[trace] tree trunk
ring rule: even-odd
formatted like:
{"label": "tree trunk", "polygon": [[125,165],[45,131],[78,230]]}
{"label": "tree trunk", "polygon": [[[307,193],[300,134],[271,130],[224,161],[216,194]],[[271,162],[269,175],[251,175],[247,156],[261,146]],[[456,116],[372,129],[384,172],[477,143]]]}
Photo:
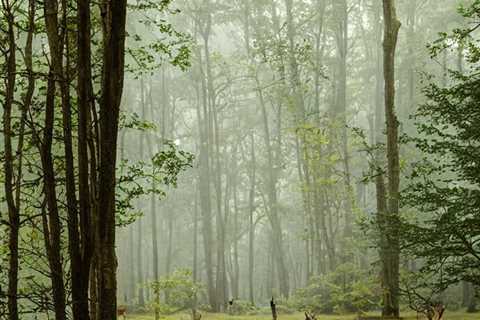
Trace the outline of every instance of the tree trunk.
{"label": "tree trunk", "polygon": [[254,132],[252,131],[250,135],[251,156],[249,180],[250,180],[249,199],[249,248],[248,273],[249,295],[249,299],[252,305],[255,305],[254,284],[254,252],[255,230],[254,218],[255,204],[255,197],[256,175],[256,166],[255,147],[255,143]]}
{"label": "tree trunk", "polygon": [[60,88],[62,101],[62,110],[68,109],[69,100],[68,95],[68,83],[63,71],[63,40],[59,34],[60,27],[58,21],[58,2],[55,0],[48,0],[44,2],[44,16],[51,61],[47,85],[43,139],[40,149],[42,167],[44,175],[43,178],[44,184],[43,189],[45,197],[47,212],[44,216],[46,223],[43,224],[47,254],[49,262],[52,285],[54,307],[56,320],[61,320],[66,319],[66,299],[64,282],[63,277],[64,274],[63,269],[61,251],[61,237],[62,227],[58,208],[56,188],[56,176],[52,151],[55,110],[56,86],[58,82]]}
{"label": "tree trunk", "polygon": [[[211,307],[215,310],[217,305],[214,282],[213,263],[213,247],[212,220],[210,190],[210,177],[209,140],[209,123],[210,115],[208,109],[207,92],[207,88],[204,71],[201,67],[202,63],[201,52],[197,52],[200,62],[199,64],[200,68],[201,98],[202,104],[197,104],[197,117],[199,129],[199,135],[200,139],[199,144],[199,178],[200,200],[200,204],[202,220],[202,228],[204,255],[207,279],[207,288],[208,300]],[[196,95],[200,98],[200,92]]]}
{"label": "tree trunk", "polygon": [[383,316],[399,317],[399,252],[398,225],[399,203],[399,177],[400,173],[399,162],[398,129],[399,124],[397,118],[395,110],[395,54],[399,29],[401,25],[396,16],[395,0],[383,0],[384,24],[384,39],[383,43],[384,53],[385,106],[385,110],[387,134],[387,161],[388,189],[387,205],[385,216],[385,226],[384,230],[387,243],[385,255],[383,261],[383,283],[384,289]]}
{"label": "tree trunk", "polygon": [[257,77],[256,80],[257,92],[260,102],[264,131],[264,138],[267,151],[268,167],[267,178],[268,199],[269,206],[268,211],[268,216],[272,229],[274,239],[272,243],[273,254],[275,258],[277,265],[279,277],[280,292],[284,297],[288,297],[289,293],[289,277],[286,267],[283,246],[284,248],[281,223],[278,213],[278,202],[277,197],[276,182],[272,145],[270,137],[270,132],[268,122],[268,117],[261,87]]}
{"label": "tree trunk", "polygon": [[[203,33],[205,62],[206,66],[206,77],[208,104],[209,111],[212,118],[208,120],[213,121],[210,133],[213,137],[214,145],[210,145],[211,149],[210,152],[215,155],[215,170],[214,181],[216,205],[216,216],[215,216],[217,236],[217,254],[216,277],[216,300],[217,304],[215,308],[216,311],[223,311],[226,305],[227,295],[226,265],[225,256],[225,224],[222,209],[222,185],[220,159],[219,141],[220,131],[218,118],[214,85],[214,78],[212,72],[212,67],[210,59],[210,54],[209,43],[211,30],[212,18],[208,13],[205,29]],[[207,8],[209,5],[209,1],[207,1]],[[213,146],[216,148],[213,150]]]}
{"label": "tree trunk", "polygon": [[[9,2],[2,2],[2,10],[8,25],[8,44],[9,50],[6,58],[7,62],[7,70],[6,79],[5,100],[3,104],[3,128],[4,150],[4,161],[3,165],[5,178],[4,183],[5,198],[7,205],[9,229],[8,242],[9,257],[8,282],[8,320],[18,320],[18,295],[19,248],[20,212],[20,202],[15,203],[14,186],[14,160],[12,142],[12,109],[14,101],[16,74],[16,46],[14,26],[15,24],[15,15]],[[21,175],[16,178],[21,181]]]}
{"label": "tree trunk", "polygon": [[233,296],[232,298],[236,300],[239,299],[240,283],[240,274],[239,251],[238,245],[239,233],[239,216],[240,214],[238,201],[237,178],[238,173],[237,156],[237,147],[234,147],[233,153],[233,157],[232,180],[234,211],[233,234],[233,276],[232,287]]}
{"label": "tree trunk", "polygon": [[118,0],[114,1],[102,0],[101,11],[103,26],[103,61],[102,90],[99,121],[100,125],[100,159],[98,189],[98,196],[99,201],[98,208],[99,218],[98,222],[99,238],[97,244],[99,248],[98,252],[99,264],[98,290],[99,310],[98,318],[104,320],[113,320],[117,318],[117,305],[116,300],[117,284],[116,277],[117,261],[115,251],[115,212],[116,156],[119,119],[119,111],[123,87],[125,44],[126,10],[127,0]]}
{"label": "tree trunk", "polygon": [[[159,280],[159,268],[158,245],[158,236],[157,232],[158,228],[157,217],[157,213],[156,209],[157,205],[156,201],[157,199],[155,194],[152,194],[150,198],[151,229],[152,235],[152,254],[153,264],[153,277],[156,284]],[[154,300],[154,319],[158,320],[160,315],[159,314],[160,292],[156,289]],[[150,151],[149,157],[153,159],[154,153],[153,148],[152,137],[149,135],[147,135],[147,146]],[[150,84],[149,95],[149,99],[151,119],[154,120],[153,110],[152,87]],[[155,180],[152,183],[152,189],[155,190]],[[163,138],[162,141],[163,144]]]}
{"label": "tree trunk", "polygon": [[[143,217],[142,217],[136,221],[137,227],[137,260],[138,300],[138,304],[141,308],[145,306],[145,292],[144,287],[146,283],[146,278],[144,273],[143,260],[143,250],[144,246],[143,241]],[[145,121],[146,114],[145,95],[144,81],[142,76],[140,80],[140,89],[141,117],[142,121]],[[140,132],[139,151],[139,161],[145,161],[144,156],[145,131]],[[145,212],[145,208],[142,205],[141,210]],[[139,208],[141,205],[140,201],[138,201]]]}

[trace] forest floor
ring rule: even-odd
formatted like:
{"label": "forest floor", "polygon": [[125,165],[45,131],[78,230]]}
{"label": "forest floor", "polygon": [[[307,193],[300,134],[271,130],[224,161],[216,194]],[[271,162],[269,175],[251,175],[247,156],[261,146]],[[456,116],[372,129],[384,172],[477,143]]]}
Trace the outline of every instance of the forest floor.
{"label": "forest floor", "polygon": [[[202,320],[272,320],[270,315],[233,316],[223,314],[202,314]],[[447,312],[444,317],[444,320],[476,320],[480,319],[480,313],[471,314],[473,313],[451,312]],[[317,320],[352,320],[356,319],[356,315],[321,315],[317,317]],[[178,314],[160,318],[164,320],[189,320],[192,318],[187,314]],[[283,315],[279,315],[279,320],[303,320],[305,315],[298,313],[300,314]],[[153,315],[129,315],[126,319],[137,320],[152,320],[154,319]],[[426,319],[419,316],[418,319],[415,313],[404,313],[402,315],[403,319],[408,320]]]}

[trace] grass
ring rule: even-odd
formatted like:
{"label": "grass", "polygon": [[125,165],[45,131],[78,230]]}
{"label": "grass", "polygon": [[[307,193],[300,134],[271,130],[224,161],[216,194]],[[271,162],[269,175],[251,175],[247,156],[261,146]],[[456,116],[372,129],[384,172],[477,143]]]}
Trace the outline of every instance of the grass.
{"label": "grass", "polygon": [[[270,315],[234,316],[223,314],[206,314],[202,313],[202,320],[270,320],[272,319]],[[444,320],[476,320],[480,319],[480,313],[473,314],[458,312],[449,312],[447,311],[444,317]],[[354,320],[356,315],[322,315],[317,317],[317,320]],[[192,320],[189,314],[177,314],[175,315],[161,317],[162,320]],[[285,315],[279,315],[278,320],[303,320],[304,318],[303,314],[297,313],[299,314]],[[134,320],[152,320],[154,319],[153,315],[129,315],[127,319]],[[403,313],[402,316],[406,320],[416,320],[417,318],[415,313]],[[427,319],[425,318],[419,317],[418,319]]]}

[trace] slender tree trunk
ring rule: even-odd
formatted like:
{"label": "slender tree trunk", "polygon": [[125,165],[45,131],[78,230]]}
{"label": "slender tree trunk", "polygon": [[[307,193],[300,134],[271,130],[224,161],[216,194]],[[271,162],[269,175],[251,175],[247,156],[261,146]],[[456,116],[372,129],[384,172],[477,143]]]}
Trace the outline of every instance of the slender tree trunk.
{"label": "slender tree trunk", "polygon": [[[193,231],[193,256],[192,277],[192,281],[196,285],[198,276],[197,277],[198,271],[198,182],[195,189],[194,209],[193,226],[194,230]],[[195,292],[193,297],[192,310],[193,319],[196,319],[196,313],[198,301],[197,292]]]}
{"label": "slender tree trunk", "polygon": [[[146,283],[146,278],[144,273],[143,260],[143,250],[144,246],[143,241],[143,217],[136,221],[137,227],[137,253],[137,262],[138,294],[138,302],[139,306],[144,307],[145,305],[145,292],[144,287]],[[141,77],[140,84],[141,117],[144,121],[146,116],[145,93],[144,80]],[[144,154],[145,132],[142,131],[140,134],[139,149],[139,161],[145,161]],[[142,206],[141,210],[144,211],[145,210]],[[138,204],[140,207],[140,200]]]}
{"label": "slender tree trunk", "polygon": [[55,0],[48,0],[44,2],[44,15],[49,47],[51,61],[47,84],[43,138],[40,148],[41,159],[43,171],[44,189],[48,218],[44,214],[44,218],[48,221],[44,225],[44,233],[47,238],[45,241],[49,244],[46,246],[51,275],[54,307],[56,320],[61,320],[66,319],[66,301],[61,250],[61,237],[62,227],[58,208],[56,188],[56,178],[52,150],[55,109],[56,85],[58,81],[61,94],[62,102],[62,109],[67,109],[69,104],[67,79],[64,77],[62,61],[63,55],[63,41],[62,37],[66,34],[59,35],[60,26],[58,22],[58,2]]}
{"label": "slender tree trunk", "polygon": [[[346,0],[335,1],[336,23],[336,36],[337,50],[338,70],[336,100],[336,108],[335,112],[336,118],[341,127],[340,131],[344,172],[345,196],[344,202],[345,220],[344,237],[346,242],[352,235],[352,198],[353,189],[351,184],[350,163],[350,158],[348,145],[347,116],[347,65],[348,43],[348,9]],[[353,257],[344,257],[349,261]]]}
{"label": "slender tree trunk", "polygon": [[[201,99],[202,103],[197,105],[197,117],[199,129],[200,144],[199,149],[199,178],[200,200],[200,204],[202,220],[202,231],[205,263],[207,279],[207,290],[209,305],[215,310],[217,305],[214,282],[213,263],[213,247],[212,220],[210,190],[210,175],[209,142],[209,123],[210,115],[208,109],[207,87],[204,72],[202,68],[200,71],[201,76]],[[202,66],[201,52],[197,51],[200,61],[199,65]],[[200,92],[196,95],[200,98]]]}
{"label": "slender tree trunk", "polygon": [[[167,276],[170,276],[172,271],[171,268],[172,264],[173,244],[174,222],[174,218],[171,213],[167,216],[168,234],[167,247],[167,251],[165,263],[165,268]],[[170,302],[170,292],[167,288],[167,290],[165,290],[165,299],[167,304],[171,303]]]}
{"label": "slender tree trunk", "polygon": [[268,216],[272,229],[274,240],[272,241],[273,247],[273,253],[276,261],[279,274],[280,286],[280,292],[284,297],[288,297],[289,293],[289,278],[285,262],[284,248],[281,223],[278,214],[278,205],[275,173],[272,145],[270,135],[270,131],[268,123],[268,117],[261,87],[257,77],[256,79],[257,92],[260,102],[264,131],[264,138],[267,151],[268,167],[268,178],[267,182],[269,205],[269,211]]}
{"label": "slender tree trunk", "polygon": [[[159,273],[158,240],[158,236],[157,232],[158,228],[156,206],[157,208],[157,199],[154,193],[150,198],[151,229],[152,237],[152,243],[153,275],[154,281],[157,282],[159,281]],[[156,289],[154,300],[154,319],[157,320],[159,319],[160,292]],[[152,138],[150,135],[147,135],[147,146],[150,151],[150,159],[154,157]],[[149,95],[149,104],[150,109],[151,119],[154,119],[153,110],[152,87],[150,84]],[[156,188],[154,180],[152,183],[152,189]]]}
{"label": "slender tree trunk", "polygon": [[384,290],[383,315],[399,317],[399,252],[398,225],[399,203],[399,177],[400,173],[399,162],[398,127],[399,125],[395,110],[395,54],[399,29],[401,25],[396,16],[395,0],[383,0],[384,24],[384,40],[383,44],[384,52],[385,107],[387,135],[387,157],[388,191],[386,218],[385,225],[388,227],[384,230],[387,242],[385,256],[383,260],[383,282]]}
{"label": "slender tree trunk", "polygon": [[[212,18],[209,13],[206,18],[206,26],[203,33],[205,61],[206,67],[206,77],[208,104],[209,110],[212,117],[209,121],[213,121],[210,133],[213,139],[215,148],[211,150],[215,156],[215,170],[214,181],[216,205],[216,213],[217,247],[216,282],[216,311],[223,311],[226,305],[227,287],[226,272],[225,249],[225,224],[222,209],[222,186],[219,143],[219,126],[214,85],[214,80],[212,70],[212,65],[210,59],[210,54],[209,43],[211,30]],[[209,6],[209,0],[206,5]]]}
{"label": "slender tree trunk", "polygon": [[233,234],[233,279],[232,283],[233,289],[232,288],[233,295],[233,299],[239,299],[240,292],[240,274],[239,251],[238,245],[239,231],[239,216],[240,214],[238,201],[237,178],[238,173],[237,156],[237,149],[238,148],[234,147],[233,162],[233,171],[232,175],[233,195],[234,211]]}
{"label": "slender tree trunk", "polygon": [[255,230],[254,218],[255,204],[256,168],[255,145],[254,131],[252,131],[250,135],[250,139],[251,155],[249,180],[250,184],[249,195],[249,246],[248,275],[249,293],[249,299],[252,305],[255,305],[254,282],[254,252]]}
{"label": "slender tree trunk", "polygon": [[[6,57],[7,65],[7,72],[5,82],[5,99],[3,105],[3,128],[4,150],[4,161],[3,165],[4,171],[4,185],[5,197],[7,205],[9,229],[8,242],[9,257],[8,258],[9,263],[8,290],[8,314],[9,320],[18,320],[18,296],[19,246],[20,215],[19,217],[20,203],[15,203],[14,186],[14,160],[12,142],[12,110],[14,102],[16,71],[16,49],[15,32],[14,28],[15,24],[15,16],[12,5],[9,1],[2,2],[2,12],[7,23],[8,45],[9,49]],[[21,175],[16,179],[21,180]]]}
{"label": "slender tree trunk", "polygon": [[[73,310],[73,316],[75,320],[86,320],[90,319],[89,306],[89,285],[92,257],[94,252],[93,243],[94,232],[92,226],[92,209],[90,187],[90,175],[95,176],[96,172],[90,170],[90,166],[95,167],[90,161],[96,161],[95,156],[88,157],[89,132],[91,123],[90,117],[93,101],[90,36],[91,31],[90,12],[90,0],[77,0],[77,17],[78,21],[77,46],[77,67],[79,71],[77,76],[78,96],[78,180],[79,208],[78,212],[72,208],[69,212],[69,234],[72,238],[69,243],[71,260],[80,265],[71,267]],[[74,183],[75,179],[71,176],[69,180]],[[71,195],[72,202],[76,196]],[[71,175],[75,174],[72,169]]]}

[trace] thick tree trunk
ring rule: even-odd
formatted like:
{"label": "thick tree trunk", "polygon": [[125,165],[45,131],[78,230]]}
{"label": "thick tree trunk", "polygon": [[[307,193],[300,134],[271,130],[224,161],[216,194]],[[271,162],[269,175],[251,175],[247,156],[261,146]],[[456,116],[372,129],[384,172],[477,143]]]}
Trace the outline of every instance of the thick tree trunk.
{"label": "thick tree trunk", "polygon": [[104,320],[113,320],[117,318],[117,305],[116,300],[117,284],[116,277],[117,261],[115,253],[115,213],[116,155],[120,105],[123,87],[125,44],[126,11],[127,1],[123,0],[110,1],[104,0],[101,6],[101,11],[103,26],[103,59],[102,92],[100,108],[100,159],[98,189],[98,228],[99,238],[97,244],[99,248],[98,253],[99,264],[98,277],[98,295],[99,309],[98,318]]}

